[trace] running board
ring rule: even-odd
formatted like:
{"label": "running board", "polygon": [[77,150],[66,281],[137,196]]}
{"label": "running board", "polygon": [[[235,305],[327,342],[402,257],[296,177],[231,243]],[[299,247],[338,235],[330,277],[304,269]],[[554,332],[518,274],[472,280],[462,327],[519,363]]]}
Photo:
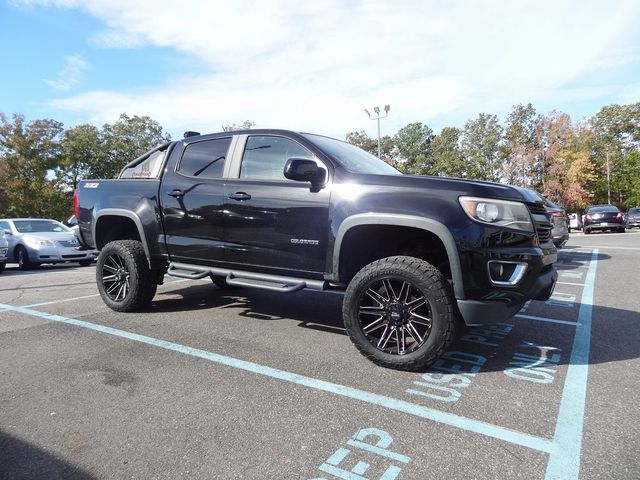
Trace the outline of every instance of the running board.
{"label": "running board", "polygon": [[295,292],[304,289],[308,289],[321,291],[326,289],[326,282],[323,280],[316,280],[274,275],[213,267],[171,262],[167,274],[171,276],[189,279],[201,279],[207,277],[223,277],[229,285],[256,288],[286,293]]}

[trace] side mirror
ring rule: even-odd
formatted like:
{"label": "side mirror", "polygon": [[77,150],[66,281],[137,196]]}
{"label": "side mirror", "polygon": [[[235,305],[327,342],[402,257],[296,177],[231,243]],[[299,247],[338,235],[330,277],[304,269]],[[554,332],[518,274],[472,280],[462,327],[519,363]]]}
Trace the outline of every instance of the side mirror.
{"label": "side mirror", "polygon": [[307,159],[291,158],[287,160],[284,169],[284,176],[288,179],[298,181],[308,181],[314,186],[321,185],[326,179],[326,172],[323,168],[319,167],[315,161]]}

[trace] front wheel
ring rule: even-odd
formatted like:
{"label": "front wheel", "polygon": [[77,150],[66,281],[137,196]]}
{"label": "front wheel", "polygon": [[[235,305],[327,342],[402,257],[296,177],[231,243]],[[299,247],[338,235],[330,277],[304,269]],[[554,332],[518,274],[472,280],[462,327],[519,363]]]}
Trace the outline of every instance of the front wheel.
{"label": "front wheel", "polygon": [[148,306],[151,302],[157,290],[157,272],[150,269],[141,242],[133,240],[119,240],[108,243],[101,251],[97,261],[96,270],[96,279],[99,292],[106,305],[113,310],[121,312],[127,312],[139,310]]}
{"label": "front wheel", "polygon": [[94,260],[82,260],[78,262],[80,265],[81,266],[86,267],[91,265],[93,261]]}
{"label": "front wheel", "polygon": [[6,268],[6,263],[0,263],[0,273],[4,272],[5,268]]}
{"label": "front wheel", "polygon": [[424,369],[436,360],[448,347],[454,338],[458,315],[452,290],[446,278],[431,264],[413,257],[397,256],[374,261],[358,272],[349,284],[344,297],[343,314],[345,327],[352,341],[362,354],[375,363],[384,367],[412,371]]}
{"label": "front wheel", "polygon": [[16,249],[16,257],[19,269],[24,271],[30,269],[33,265],[29,259],[28,253],[25,247],[20,244]]}

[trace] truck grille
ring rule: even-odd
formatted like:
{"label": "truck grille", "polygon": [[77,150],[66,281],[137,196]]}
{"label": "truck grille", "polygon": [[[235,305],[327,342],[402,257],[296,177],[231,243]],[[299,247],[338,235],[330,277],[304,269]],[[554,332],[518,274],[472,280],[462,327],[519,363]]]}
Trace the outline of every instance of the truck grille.
{"label": "truck grille", "polygon": [[552,228],[549,226],[536,225],[536,232],[539,239],[540,244],[543,244],[550,240],[551,236],[551,232]]}
{"label": "truck grille", "polygon": [[[553,227],[552,223],[550,223],[550,217],[543,205],[535,203],[528,203],[527,206],[533,218],[537,236],[541,245],[551,240],[552,234],[551,232]],[[540,216],[544,216],[544,221],[540,221]]]}
{"label": "truck grille", "polygon": [[532,215],[547,215],[547,213],[545,208],[542,204],[528,203],[527,206],[529,210]]}

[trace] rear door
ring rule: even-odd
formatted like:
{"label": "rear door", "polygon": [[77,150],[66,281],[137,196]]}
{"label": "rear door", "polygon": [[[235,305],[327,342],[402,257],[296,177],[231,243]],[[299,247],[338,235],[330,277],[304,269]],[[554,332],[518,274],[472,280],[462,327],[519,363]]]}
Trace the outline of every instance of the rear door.
{"label": "rear door", "polygon": [[160,202],[163,214],[166,246],[173,261],[213,265],[222,261],[224,257],[223,221],[224,197],[224,182],[223,178],[228,155],[232,141],[232,136],[201,140],[187,143],[180,152],[174,168],[168,168],[163,178],[160,190]]}
{"label": "rear door", "polygon": [[328,167],[314,156],[312,152],[296,140],[280,135],[257,134],[241,136],[237,148],[242,152],[241,161],[235,172],[231,172],[225,188],[225,222],[226,260],[240,266],[253,266],[292,272],[324,272],[329,231],[329,188],[312,189],[310,183],[287,180],[282,173],[286,162],[289,158],[300,158],[313,159],[328,172]]}

